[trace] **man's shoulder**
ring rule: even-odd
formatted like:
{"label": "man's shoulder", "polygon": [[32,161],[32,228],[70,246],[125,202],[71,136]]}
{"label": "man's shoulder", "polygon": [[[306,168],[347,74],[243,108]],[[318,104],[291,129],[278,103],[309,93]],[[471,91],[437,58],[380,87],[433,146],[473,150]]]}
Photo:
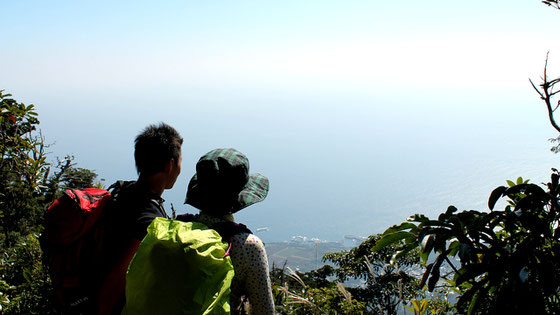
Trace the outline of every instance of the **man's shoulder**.
{"label": "man's shoulder", "polygon": [[118,218],[123,217],[135,220],[137,216],[142,216],[153,213],[156,216],[164,216],[163,201],[148,190],[144,189],[135,181],[119,181],[111,186],[109,190],[113,196],[113,201],[111,207],[112,217]]}
{"label": "man's shoulder", "polygon": [[107,217],[108,223],[113,230],[123,230],[117,233],[123,233],[132,237],[140,240],[145,236],[148,225],[157,217],[168,217],[163,207],[163,199],[159,198],[139,184],[135,181],[120,182],[112,191],[113,195],[113,200],[111,212]]}
{"label": "man's shoulder", "polygon": [[136,205],[136,206],[140,204],[145,205],[151,205],[154,200],[153,206],[156,206],[164,200],[157,196],[149,190],[145,188],[140,185],[135,181],[119,181],[112,185],[110,190],[114,198],[114,201],[118,203],[123,203]]}

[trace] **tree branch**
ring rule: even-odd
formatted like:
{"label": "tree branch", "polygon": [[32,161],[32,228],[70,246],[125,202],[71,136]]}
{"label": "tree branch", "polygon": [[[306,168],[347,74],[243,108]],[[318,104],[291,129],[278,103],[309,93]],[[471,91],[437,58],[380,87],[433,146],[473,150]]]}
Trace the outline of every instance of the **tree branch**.
{"label": "tree branch", "polygon": [[551,103],[553,103],[552,99],[556,94],[560,93],[560,90],[555,90],[555,85],[560,82],[560,78],[556,78],[552,80],[548,80],[547,72],[548,64],[548,57],[549,53],[547,52],[543,74],[542,81],[540,85],[540,89],[537,88],[530,78],[529,80],[532,86],[539,95],[546,105],[550,122],[553,127],[560,133],[560,127],[557,123],[554,117],[554,113],[560,105],[560,100],[557,104],[554,109]]}

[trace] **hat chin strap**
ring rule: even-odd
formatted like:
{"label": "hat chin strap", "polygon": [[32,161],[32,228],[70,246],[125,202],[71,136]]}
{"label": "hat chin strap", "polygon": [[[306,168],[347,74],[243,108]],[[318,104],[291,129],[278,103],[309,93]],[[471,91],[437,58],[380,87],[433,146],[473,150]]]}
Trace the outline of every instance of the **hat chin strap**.
{"label": "hat chin strap", "polygon": [[230,213],[226,214],[221,214],[213,212],[201,210],[200,211],[201,214],[210,216],[222,219],[226,221],[235,222],[234,215]]}
{"label": "hat chin strap", "polygon": [[204,209],[200,209],[201,213],[203,213],[214,216],[215,217],[220,217],[230,215],[232,215],[233,211],[232,207],[226,210],[225,208],[221,207],[211,207]]}

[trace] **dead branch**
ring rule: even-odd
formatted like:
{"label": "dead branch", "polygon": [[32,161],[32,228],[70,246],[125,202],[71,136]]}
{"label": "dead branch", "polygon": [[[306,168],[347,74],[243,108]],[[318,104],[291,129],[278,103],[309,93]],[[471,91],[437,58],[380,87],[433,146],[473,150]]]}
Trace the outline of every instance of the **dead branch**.
{"label": "dead branch", "polygon": [[[560,82],[560,78],[549,80],[547,75],[548,61],[548,53],[547,53],[544,66],[543,77],[541,77],[542,83],[539,85],[540,89],[536,87],[536,86],[530,78],[529,80],[532,86],[539,95],[541,99],[545,102],[547,108],[550,124],[560,133],[560,127],[557,123],[554,117],[554,113],[560,106],[560,99],[555,105],[553,109],[553,97],[560,92],[560,89],[556,88],[556,84]],[[558,1],[555,2],[558,4]]]}
{"label": "dead branch", "polygon": [[560,0],[545,0],[541,2],[545,4],[545,5],[550,6],[552,7],[560,10]]}

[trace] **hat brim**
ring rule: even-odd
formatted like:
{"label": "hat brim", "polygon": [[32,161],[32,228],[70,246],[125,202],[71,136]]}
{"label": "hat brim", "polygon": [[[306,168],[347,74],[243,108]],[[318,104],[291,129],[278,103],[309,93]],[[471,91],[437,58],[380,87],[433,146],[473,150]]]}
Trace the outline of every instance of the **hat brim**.
{"label": "hat brim", "polygon": [[[223,206],[230,207],[229,212],[234,213],[256,203],[263,201],[267,196],[269,189],[269,182],[268,178],[260,174],[257,173],[249,175],[247,183],[240,192]],[[189,184],[185,201],[185,204],[189,204],[200,210],[222,210],[220,209],[211,209],[212,207],[216,207],[215,199],[221,196],[212,193],[211,189],[201,186],[195,173]]]}

